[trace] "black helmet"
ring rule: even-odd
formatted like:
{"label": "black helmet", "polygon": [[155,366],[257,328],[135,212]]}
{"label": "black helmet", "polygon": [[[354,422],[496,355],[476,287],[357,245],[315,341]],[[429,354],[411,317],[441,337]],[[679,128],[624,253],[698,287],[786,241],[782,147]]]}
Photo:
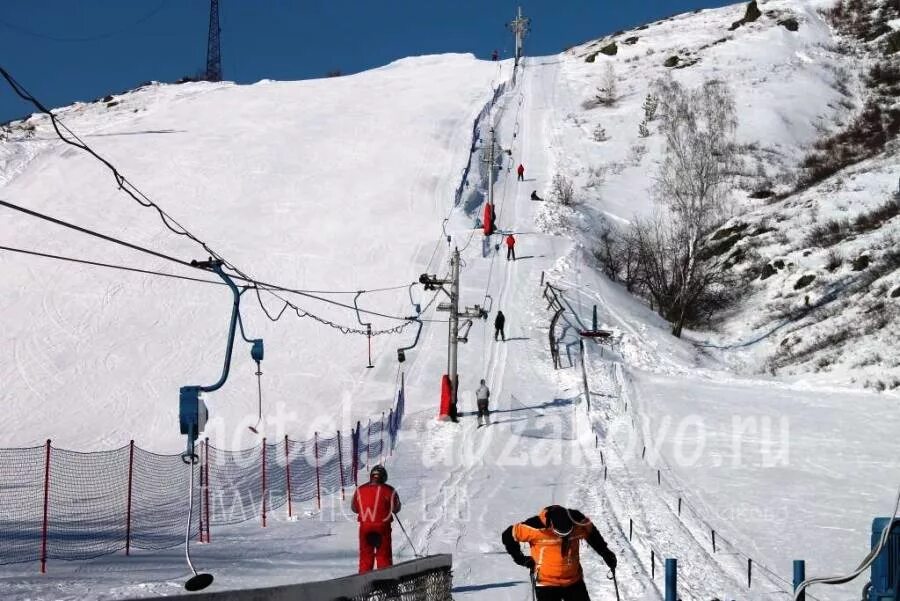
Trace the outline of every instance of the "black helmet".
{"label": "black helmet", "polygon": [[370,480],[377,480],[382,483],[386,482],[388,478],[388,474],[386,469],[381,465],[374,465],[370,472]]}
{"label": "black helmet", "polygon": [[556,505],[548,508],[546,515],[548,524],[557,535],[564,537],[570,534],[574,528],[574,523],[567,509],[560,506]]}

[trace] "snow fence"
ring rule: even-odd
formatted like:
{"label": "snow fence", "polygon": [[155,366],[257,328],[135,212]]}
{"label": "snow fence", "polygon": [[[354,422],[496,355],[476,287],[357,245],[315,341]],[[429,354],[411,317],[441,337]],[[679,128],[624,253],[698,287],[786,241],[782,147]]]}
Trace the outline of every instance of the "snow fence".
{"label": "snow fence", "polygon": [[206,439],[199,445],[200,461],[189,468],[179,454],[161,455],[140,448],[133,443],[111,451],[79,452],[53,447],[50,440],[38,447],[0,449],[0,565],[39,561],[43,572],[49,559],[83,560],[132,549],[158,550],[183,544],[190,478],[195,478],[192,524],[196,524],[195,538],[210,543],[217,527],[260,518],[263,527],[272,511],[284,508],[288,517],[294,516],[294,504],[315,501],[320,509],[323,497],[354,489],[360,470],[365,470],[393,452],[404,413],[405,391],[401,382],[395,405],[386,413],[355,426],[349,433],[315,434],[311,440],[295,441],[286,436],[278,441],[263,440],[259,446],[236,451],[218,449]]}
{"label": "snow fence", "polygon": [[319,601],[327,599],[336,599],[352,601],[365,601],[395,599],[406,601],[451,601],[452,575],[452,555],[446,554],[425,557],[397,564],[391,567],[371,572],[324,581],[265,588],[179,595],[165,598],[175,601],[199,600],[214,601]]}

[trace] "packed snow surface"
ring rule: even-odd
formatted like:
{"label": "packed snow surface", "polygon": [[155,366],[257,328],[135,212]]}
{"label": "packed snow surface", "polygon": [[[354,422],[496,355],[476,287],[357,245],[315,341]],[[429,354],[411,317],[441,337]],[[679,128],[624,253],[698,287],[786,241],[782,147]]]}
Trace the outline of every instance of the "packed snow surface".
{"label": "packed snow surface", "polygon": [[[453,553],[455,599],[531,599],[527,573],[512,563],[500,544],[500,531],[554,502],[578,508],[592,518],[619,558],[618,578],[625,599],[661,599],[661,558],[680,558],[686,599],[784,597],[792,558],[807,558],[811,575],[854,567],[867,550],[870,518],[886,513],[893,497],[900,447],[894,435],[900,410],[891,397],[731,372],[726,363],[668,335],[667,323],[593,268],[590,250],[569,226],[574,214],[550,202],[529,201],[532,190],[547,192],[553,174],[569,167],[583,178],[598,159],[622,165],[588,207],[623,222],[651,208],[647,195],[651,156],[627,164],[638,123],[607,115],[613,144],[595,145],[580,106],[593,85],[581,49],[554,57],[528,58],[513,82],[511,64],[482,62],[462,55],[411,58],[352,77],[293,83],[153,85],[116,98],[117,104],[78,105],[58,111],[63,121],[201,239],[256,278],[298,289],[351,291],[327,297],[352,306],[356,290],[397,289],[359,296],[362,307],[394,316],[411,314],[409,284],[424,272],[445,276],[450,245],[462,252],[461,304],[487,306],[491,318],[474,322],[459,355],[461,422],[455,424],[434,420],[446,357],[446,314],[428,305],[422,338],[398,369],[395,350],[412,342],[414,330],[373,338],[373,369],[367,369],[367,340],[288,313],[271,325],[247,292],[243,316],[249,336],[267,340],[264,380],[266,435],[303,439],[316,430],[333,430],[389,407],[401,368],[407,386],[407,414],[397,451],[386,460],[391,480],[405,500],[401,516],[419,553]],[[131,439],[158,452],[180,451],[176,404],[179,385],[214,382],[220,372],[230,297],[223,287],[101,270],[1,253],[8,283],[0,295],[3,316],[2,401],[11,427],[0,432],[2,446],[54,444],[85,450],[118,447]],[[787,163],[815,136],[809,120],[830,110],[818,52],[829,37],[811,2],[767,2],[804,17],[799,34],[750,26],[710,50],[694,68],[733,77],[739,101],[750,117],[740,134],[777,147]],[[46,120],[38,120],[38,139],[6,148],[0,198],[182,258],[206,258],[196,245],[165,230],[155,214],[120,194],[111,175],[84,153],[56,142]],[[196,564],[216,575],[215,590],[323,579],[356,571],[356,527],[338,495],[321,509],[297,507],[298,521],[274,514],[266,530],[253,521],[213,533],[213,543],[194,547]],[[188,573],[179,549],[74,563],[51,562],[47,576],[32,565],[0,566],[0,595],[5,599],[108,599],[177,593]],[[517,261],[507,261],[472,225],[480,210],[452,204],[470,149],[473,120],[502,81],[509,86],[488,117],[507,155],[494,190],[500,228],[517,233]],[[5,211],[0,225],[6,245],[196,276],[194,272]],[[211,396],[210,438],[229,449],[257,444],[246,427],[256,420],[255,367],[239,346],[227,387]],[[628,49],[661,64],[667,50],[713,43],[742,12],[737,6],[654,24]],[[546,341],[550,314],[540,289],[546,280],[560,287],[568,303],[561,368],[554,371]],[[593,403],[588,411],[582,390],[577,330],[590,323],[592,306],[619,340],[613,348],[588,343],[585,362]],[[586,547],[581,554],[592,599],[615,599],[603,562]],[[748,591],[744,564],[731,552],[710,550],[709,527],[776,574],[758,570]],[[360,329],[353,311],[292,295],[306,311]],[[492,390],[493,425],[475,428],[474,391],[482,377]],[[626,104],[637,118],[650,72],[626,76]],[[781,68],[823,89],[802,102],[775,69]],[[493,342],[492,319],[498,308],[507,315],[506,342]],[[856,588],[811,591],[819,599],[849,599]],[[740,50],[751,35],[767,38],[760,56]],[[395,558],[412,558],[412,548],[395,529]],[[678,515],[674,499],[682,496],[697,514]],[[425,306],[435,297],[416,286],[412,300]],[[374,330],[393,327],[396,321],[372,316]],[[262,295],[272,316],[282,309],[277,299]],[[514,166],[526,166],[525,182],[516,183]],[[777,115],[766,113],[773,97],[781,99]],[[468,190],[482,185],[473,172]]]}

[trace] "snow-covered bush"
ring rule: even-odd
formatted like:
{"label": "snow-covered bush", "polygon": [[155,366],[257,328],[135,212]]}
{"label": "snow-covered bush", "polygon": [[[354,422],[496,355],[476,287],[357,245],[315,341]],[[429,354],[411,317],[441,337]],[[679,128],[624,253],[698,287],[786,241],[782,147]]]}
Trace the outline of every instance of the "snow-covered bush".
{"label": "snow-covered bush", "polygon": [[575,191],[573,182],[568,178],[561,174],[557,173],[552,179],[551,192],[551,198],[557,202],[565,206],[571,206],[575,204]]}

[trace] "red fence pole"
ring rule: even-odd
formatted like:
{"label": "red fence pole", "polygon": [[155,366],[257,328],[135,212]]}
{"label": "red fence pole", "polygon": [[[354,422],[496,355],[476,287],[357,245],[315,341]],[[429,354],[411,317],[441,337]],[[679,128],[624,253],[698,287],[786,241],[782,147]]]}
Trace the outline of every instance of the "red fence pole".
{"label": "red fence pole", "polygon": [[267,483],[266,480],[266,439],[263,437],[262,444],[262,519],[262,526],[266,528],[266,495],[267,493],[266,488]]}
{"label": "red fence pole", "polygon": [[42,532],[41,569],[41,573],[46,573],[47,547],[48,525],[49,499],[50,467],[51,439],[47,439],[46,443],[45,460],[44,489],[43,521]]}
{"label": "red fence pole", "polygon": [[205,540],[206,543],[210,543],[210,530],[209,507],[209,449],[208,436],[204,441],[204,481],[205,485],[204,489],[205,513],[205,523],[206,527]]}
{"label": "red fence pole", "polygon": [[134,448],[134,441],[131,439],[129,446],[129,468],[128,473],[127,496],[126,525],[126,548],[125,546],[126,555],[130,555],[131,516],[132,508],[132,494],[133,472]]}
{"label": "red fence pole", "polygon": [[317,505],[320,510],[321,508],[321,501],[320,478],[320,468],[319,464],[318,443],[318,436],[317,431],[314,435],[314,454],[315,458],[316,480],[317,501]]}
{"label": "red fence pole", "polygon": [[[205,510],[203,502],[204,500],[204,488],[205,480],[204,469],[203,448],[201,444],[201,449],[198,463],[199,463],[200,494],[199,495],[200,499],[199,526],[199,542],[204,543],[205,515]],[[193,466],[191,469],[192,473],[191,477],[193,478]]]}
{"label": "red fence pole", "polygon": [[385,415],[382,411],[381,422],[381,463],[383,463],[385,455],[384,453],[385,447],[385,430],[384,419]]}
{"label": "red fence pole", "polygon": [[292,501],[291,484],[290,469],[289,446],[288,436],[286,434],[284,438],[285,450],[285,463],[286,481],[287,493],[288,513],[288,517],[292,518]]}
{"label": "red fence pole", "polygon": [[337,431],[338,448],[339,464],[339,468],[341,491],[341,499],[344,500],[345,496],[344,488],[345,484],[343,468],[342,449],[342,436],[340,430]]}

